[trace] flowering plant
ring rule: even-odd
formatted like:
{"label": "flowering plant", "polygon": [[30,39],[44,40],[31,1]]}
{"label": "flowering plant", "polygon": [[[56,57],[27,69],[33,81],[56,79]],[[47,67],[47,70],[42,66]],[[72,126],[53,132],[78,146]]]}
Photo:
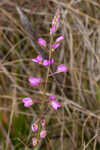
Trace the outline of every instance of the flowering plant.
{"label": "flowering plant", "polygon": [[[35,77],[33,76],[29,77],[29,84],[34,87],[40,87],[42,83],[46,83],[44,85],[44,89],[43,93],[45,96],[46,88],[48,81],[49,76],[52,76],[58,73],[65,72],[68,70],[67,66],[63,64],[58,65],[56,71],[51,74],[50,73],[50,67],[51,63],[53,65],[55,62],[54,58],[52,56],[52,52],[56,52],[54,51],[61,45],[61,41],[65,40],[64,39],[64,36],[62,35],[56,38],[55,42],[53,42],[53,38],[54,34],[57,30],[59,26],[60,22],[60,11],[58,8],[57,10],[52,21],[52,25],[50,29],[50,44],[48,44],[49,46],[49,59],[45,59],[40,55],[39,54],[36,58],[32,58],[32,62],[47,68],[47,74],[45,82],[44,81],[41,77]],[[34,133],[34,137],[32,138],[32,142],[33,146],[35,146],[43,139],[47,136],[46,125],[45,120],[40,118],[41,119],[38,119],[33,123],[31,128],[33,133]],[[56,96],[52,94],[48,97],[48,101],[42,102],[42,106],[41,108],[43,112],[43,105],[48,104],[56,111],[61,107],[61,105],[56,98]],[[34,100],[32,98],[28,97],[27,97],[23,99],[24,105],[25,107],[29,107],[33,105],[34,104]],[[42,37],[38,38],[37,43],[41,46],[39,47],[45,48],[47,47],[47,43]]]}

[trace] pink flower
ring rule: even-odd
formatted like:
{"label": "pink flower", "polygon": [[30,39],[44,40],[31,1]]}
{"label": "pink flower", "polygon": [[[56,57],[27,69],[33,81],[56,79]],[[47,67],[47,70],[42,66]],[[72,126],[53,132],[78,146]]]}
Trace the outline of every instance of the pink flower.
{"label": "pink flower", "polygon": [[24,105],[26,107],[30,107],[33,103],[32,99],[29,97],[27,97],[23,99]]}
{"label": "pink flower", "polygon": [[42,60],[43,60],[41,56],[39,54],[37,57],[32,59],[32,61],[37,63],[41,64]]}
{"label": "pink flower", "polygon": [[63,36],[59,36],[56,40],[56,42],[60,42],[60,41],[64,40],[64,36],[62,35]]}
{"label": "pink flower", "polygon": [[48,60],[44,60],[43,62],[43,66],[48,66],[49,65]]}
{"label": "pink flower", "polygon": [[53,50],[54,50],[60,46],[60,43],[55,43],[51,46]]}
{"label": "pink flower", "polygon": [[40,137],[41,139],[46,137],[47,133],[46,130],[42,130],[40,133]]}
{"label": "pink flower", "polygon": [[45,120],[41,120],[40,122],[43,129],[45,129]]}
{"label": "pink flower", "polygon": [[54,59],[53,58],[49,60],[44,60],[43,62],[43,66],[47,66],[53,63],[54,63]]}
{"label": "pink flower", "polygon": [[39,38],[38,41],[39,45],[45,47],[46,47],[46,42],[43,38]]}
{"label": "pink flower", "polygon": [[41,78],[35,77],[30,77],[29,80],[31,86],[36,86],[40,85],[40,84],[42,80]]}
{"label": "pink flower", "polygon": [[33,123],[32,126],[32,130],[33,132],[37,132],[38,130],[38,125],[35,123]]}
{"label": "pink flower", "polygon": [[34,137],[33,139],[32,137],[32,142],[33,146],[36,146],[38,142],[38,139]]}
{"label": "pink flower", "polygon": [[59,64],[61,65],[58,65],[57,70],[57,72],[66,72],[68,68],[63,64]]}
{"label": "pink flower", "polygon": [[54,108],[52,109],[56,110],[61,107],[60,103],[56,100],[56,96],[53,96],[53,95],[49,97],[50,105]]}

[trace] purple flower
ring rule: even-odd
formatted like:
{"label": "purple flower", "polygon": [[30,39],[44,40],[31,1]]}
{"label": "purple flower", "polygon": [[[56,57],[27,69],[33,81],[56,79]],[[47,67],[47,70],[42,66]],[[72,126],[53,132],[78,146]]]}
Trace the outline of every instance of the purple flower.
{"label": "purple flower", "polygon": [[43,66],[47,66],[53,63],[54,63],[54,59],[53,58],[49,60],[44,60],[43,62]]}
{"label": "purple flower", "polygon": [[33,132],[37,132],[38,130],[38,125],[35,123],[33,123],[32,126],[32,130]]}
{"label": "purple flower", "polygon": [[37,63],[41,64],[42,60],[43,60],[41,56],[39,54],[37,57],[32,59],[32,61]]}
{"label": "purple flower", "polygon": [[53,50],[54,50],[60,46],[60,43],[55,43],[51,46]]}
{"label": "purple flower", "polygon": [[39,45],[45,47],[46,47],[46,42],[43,38],[39,38],[38,41]]}
{"label": "purple flower", "polygon": [[46,137],[47,133],[46,130],[42,130],[40,133],[40,137],[41,139]]}
{"label": "purple flower", "polygon": [[41,78],[34,77],[30,77],[29,80],[31,86],[36,86],[40,85],[40,84],[42,80]]}
{"label": "purple flower", "polygon": [[38,142],[38,139],[34,137],[33,139],[32,137],[32,142],[33,146],[36,146]]}
{"label": "purple flower", "polygon": [[30,107],[33,103],[32,99],[29,97],[27,97],[23,99],[24,105],[26,107]]}
{"label": "purple flower", "polygon": [[44,60],[43,62],[43,66],[48,66],[49,65],[48,60]]}
{"label": "purple flower", "polygon": [[56,110],[61,107],[60,103],[56,100],[56,96],[53,95],[49,97],[50,105],[54,108],[52,109]]}
{"label": "purple flower", "polygon": [[56,40],[56,42],[60,42],[60,41],[64,40],[64,36],[62,35],[63,36],[59,36]]}
{"label": "purple flower", "polygon": [[59,64],[61,65],[58,65],[57,70],[57,72],[66,72],[68,68],[63,64]]}

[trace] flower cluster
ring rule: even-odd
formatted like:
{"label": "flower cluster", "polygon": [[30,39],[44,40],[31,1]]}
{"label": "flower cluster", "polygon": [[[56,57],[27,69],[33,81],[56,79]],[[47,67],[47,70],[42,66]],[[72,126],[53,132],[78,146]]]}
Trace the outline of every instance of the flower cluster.
{"label": "flower cluster", "polygon": [[[62,34],[61,37],[60,35],[52,45],[51,43],[51,50],[53,51],[57,49],[61,44],[60,42],[64,40],[64,36]],[[43,38],[39,38],[38,40],[38,44],[41,46],[46,48],[47,44],[45,40]],[[41,61],[41,59],[43,58],[39,58],[40,63]],[[37,62],[37,60],[32,60],[35,62]],[[39,57],[40,57],[40,56],[39,55]]]}
{"label": "flower cluster", "polygon": [[43,59],[39,54],[37,57],[32,59],[33,62],[35,62],[44,66],[47,66],[53,63],[54,63],[54,59],[53,58],[49,60],[45,59],[43,61]]}
{"label": "flower cluster", "polygon": [[[33,136],[32,141],[33,146],[36,146],[37,144],[38,143],[42,140],[40,139],[44,139],[45,138],[47,134],[46,127],[45,120],[41,120],[38,122],[36,122],[32,124],[32,130],[34,134],[34,138]],[[38,138],[37,139],[37,137],[38,137]]]}

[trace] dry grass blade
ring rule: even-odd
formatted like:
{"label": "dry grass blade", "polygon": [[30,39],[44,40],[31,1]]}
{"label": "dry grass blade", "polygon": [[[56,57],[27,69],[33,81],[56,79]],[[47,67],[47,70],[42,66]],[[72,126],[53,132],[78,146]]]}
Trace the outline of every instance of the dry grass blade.
{"label": "dry grass blade", "polygon": [[35,49],[37,53],[37,54],[41,55],[44,59],[48,59],[49,57],[49,56],[37,43],[37,38],[38,40],[37,35],[37,34],[33,29],[27,18],[22,12],[18,6],[17,9],[17,10],[19,14],[21,22],[24,26],[32,43],[32,44]]}

